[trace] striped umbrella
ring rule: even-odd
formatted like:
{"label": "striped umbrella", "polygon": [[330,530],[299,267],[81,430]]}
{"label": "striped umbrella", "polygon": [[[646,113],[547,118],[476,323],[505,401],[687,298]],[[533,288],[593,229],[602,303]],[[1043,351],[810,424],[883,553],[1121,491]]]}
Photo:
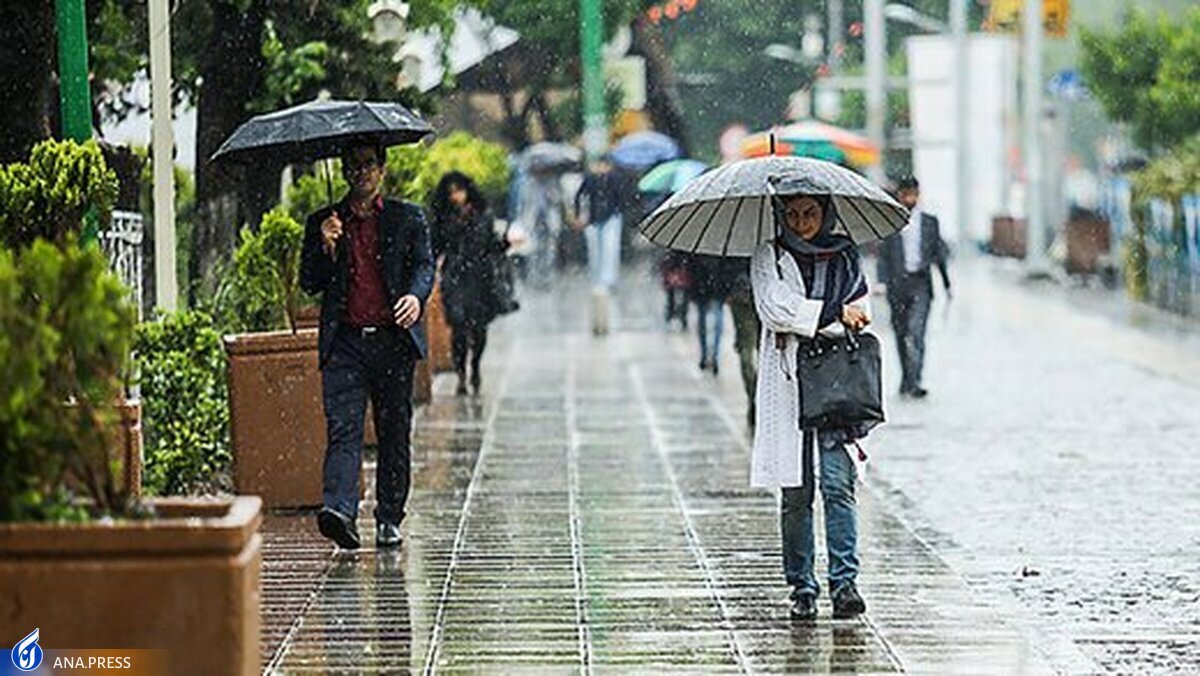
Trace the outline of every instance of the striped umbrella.
{"label": "striped umbrella", "polygon": [[854,172],[829,162],[801,157],[770,156],[733,162],[697,177],[660,206],[639,224],[640,231],[652,242],[674,250],[721,256],[751,256],[760,243],[772,241],[778,231],[771,199],[792,195],[829,195],[837,213],[834,232],[847,235],[858,244],[881,239],[903,228],[908,222],[908,211],[877,186]]}
{"label": "striped umbrella", "polygon": [[774,133],[776,141],[775,154],[789,154],[841,162],[838,153],[851,165],[859,167],[872,165],[880,161],[880,149],[867,138],[840,127],[814,120],[805,120],[782,127],[753,134],[744,139],[740,148],[742,156],[748,158],[770,155],[770,135]]}

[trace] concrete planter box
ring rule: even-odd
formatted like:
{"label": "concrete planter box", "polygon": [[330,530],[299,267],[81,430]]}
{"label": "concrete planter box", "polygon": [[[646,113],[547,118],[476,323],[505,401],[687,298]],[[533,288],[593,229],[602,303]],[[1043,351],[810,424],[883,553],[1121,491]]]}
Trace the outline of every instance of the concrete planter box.
{"label": "concrete planter box", "polygon": [[1018,220],[1008,216],[997,216],[992,219],[990,250],[993,255],[1023,259],[1026,254],[1026,229],[1024,220]]}
{"label": "concrete planter box", "polygon": [[0,635],[14,641],[39,627],[43,649],[154,649],[166,651],[165,661],[173,674],[259,674],[261,669],[259,648],[261,539],[259,532],[261,502],[253,496],[221,501],[169,499],[154,502],[159,517],[149,520],[61,525],[38,523],[0,524]]}
{"label": "concrete planter box", "polygon": [[1078,216],[1067,221],[1065,229],[1067,246],[1066,271],[1072,274],[1095,274],[1100,272],[1101,263],[1108,258],[1110,251],[1110,230],[1108,222],[1098,217]]}
{"label": "concrete planter box", "polygon": [[320,506],[322,499],[322,472],[326,442],[326,428],[321,395],[321,375],[318,369],[317,330],[308,329],[292,333],[286,331],[225,336],[224,345],[229,358],[229,389],[230,423],[235,488],[239,494],[260,496],[267,508]]}

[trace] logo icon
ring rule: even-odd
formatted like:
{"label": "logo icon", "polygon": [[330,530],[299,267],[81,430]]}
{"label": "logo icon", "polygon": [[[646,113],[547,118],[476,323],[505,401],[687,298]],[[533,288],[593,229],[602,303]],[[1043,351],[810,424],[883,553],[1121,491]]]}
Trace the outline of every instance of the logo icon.
{"label": "logo icon", "polygon": [[43,651],[38,644],[40,629],[36,629],[19,642],[11,651],[11,659],[16,668],[22,671],[33,671],[41,665],[43,658]]}

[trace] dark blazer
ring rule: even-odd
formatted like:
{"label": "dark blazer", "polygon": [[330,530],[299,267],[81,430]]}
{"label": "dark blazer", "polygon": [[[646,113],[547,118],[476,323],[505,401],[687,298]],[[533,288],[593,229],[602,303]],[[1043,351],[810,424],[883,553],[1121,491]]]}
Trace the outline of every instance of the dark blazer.
{"label": "dark blazer", "polygon": [[[411,294],[420,300],[422,319],[407,330],[422,359],[428,350],[424,322],[426,302],[432,290],[435,272],[435,263],[431,252],[429,228],[423,210],[415,204],[386,198],[379,217],[380,237],[380,261],[391,307],[403,296]],[[344,201],[334,206],[322,209],[309,216],[306,222],[299,280],[303,289],[310,294],[322,294],[319,330],[319,364],[323,367],[329,355],[337,328],[342,322],[347,305],[349,266],[348,240],[345,236],[338,240],[336,261],[324,251],[320,229],[322,221],[336,208],[344,221],[349,217],[348,204]]]}
{"label": "dark blazer", "polygon": [[[938,219],[930,214],[921,213],[921,239],[919,272],[928,273],[931,266],[936,265],[943,281],[944,288],[950,289],[950,282],[947,268],[948,248],[941,237]],[[892,284],[894,280],[906,274],[903,240],[901,233],[897,232],[885,239],[879,252],[878,273],[879,281],[885,285]]]}

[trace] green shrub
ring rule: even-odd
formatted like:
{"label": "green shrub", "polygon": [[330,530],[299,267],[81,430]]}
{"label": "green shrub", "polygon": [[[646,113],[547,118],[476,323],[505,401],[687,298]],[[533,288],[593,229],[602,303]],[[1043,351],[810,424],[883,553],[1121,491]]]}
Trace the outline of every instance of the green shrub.
{"label": "green shrub", "polygon": [[118,488],[117,473],[110,457],[116,412],[114,405],[123,395],[123,382],[136,314],[123,284],[109,270],[107,261],[95,247],[82,247],[68,234],[60,247],[40,239],[18,253],[0,250],[0,521],[57,519],[82,516],[65,487],[69,480],[87,494],[95,514],[129,514],[134,507],[125,491]]}
{"label": "green shrub", "polygon": [[160,315],[157,321],[138,325],[135,341],[136,358],[139,368],[143,410],[144,450],[143,489],[150,494],[176,494],[212,491],[217,488],[226,488],[230,464],[228,402],[226,379],[226,360],[220,337],[209,315],[194,310]]}
{"label": "green shrub", "polygon": [[[476,181],[484,195],[494,203],[504,199],[509,179],[508,152],[504,146],[489,142],[458,130],[428,146],[420,144],[390,148],[387,154],[387,171],[383,186],[384,194],[426,205],[443,174],[456,170],[463,172]],[[330,204],[330,193],[324,163],[316,163],[313,174],[305,174],[287,188],[285,199],[289,215],[302,223],[312,213]],[[341,200],[349,188],[341,174],[340,161],[331,159],[330,166],[333,177],[333,201]]]}
{"label": "green shrub", "polygon": [[90,214],[99,222],[108,222],[118,191],[117,177],[105,164],[100,148],[94,140],[79,144],[72,141],[47,140],[34,146],[28,163],[15,163],[0,167],[0,239],[8,248],[15,249],[28,246],[39,237],[61,244],[69,233],[79,233],[86,217]]}
{"label": "green shrub", "polygon": [[299,266],[303,239],[303,227],[280,206],[265,214],[257,232],[247,229],[242,230],[241,243],[235,252],[233,269],[218,291],[216,302],[219,328],[229,332],[255,332],[277,330],[288,326],[295,331],[295,313],[300,303]]}
{"label": "green shrub", "polygon": [[427,203],[441,177],[451,171],[460,171],[472,178],[486,197],[494,203],[505,196],[509,179],[508,153],[504,146],[489,142],[462,131],[456,131],[438,140],[430,146],[409,146],[390,150],[388,160],[388,194],[400,195],[423,204]]}

